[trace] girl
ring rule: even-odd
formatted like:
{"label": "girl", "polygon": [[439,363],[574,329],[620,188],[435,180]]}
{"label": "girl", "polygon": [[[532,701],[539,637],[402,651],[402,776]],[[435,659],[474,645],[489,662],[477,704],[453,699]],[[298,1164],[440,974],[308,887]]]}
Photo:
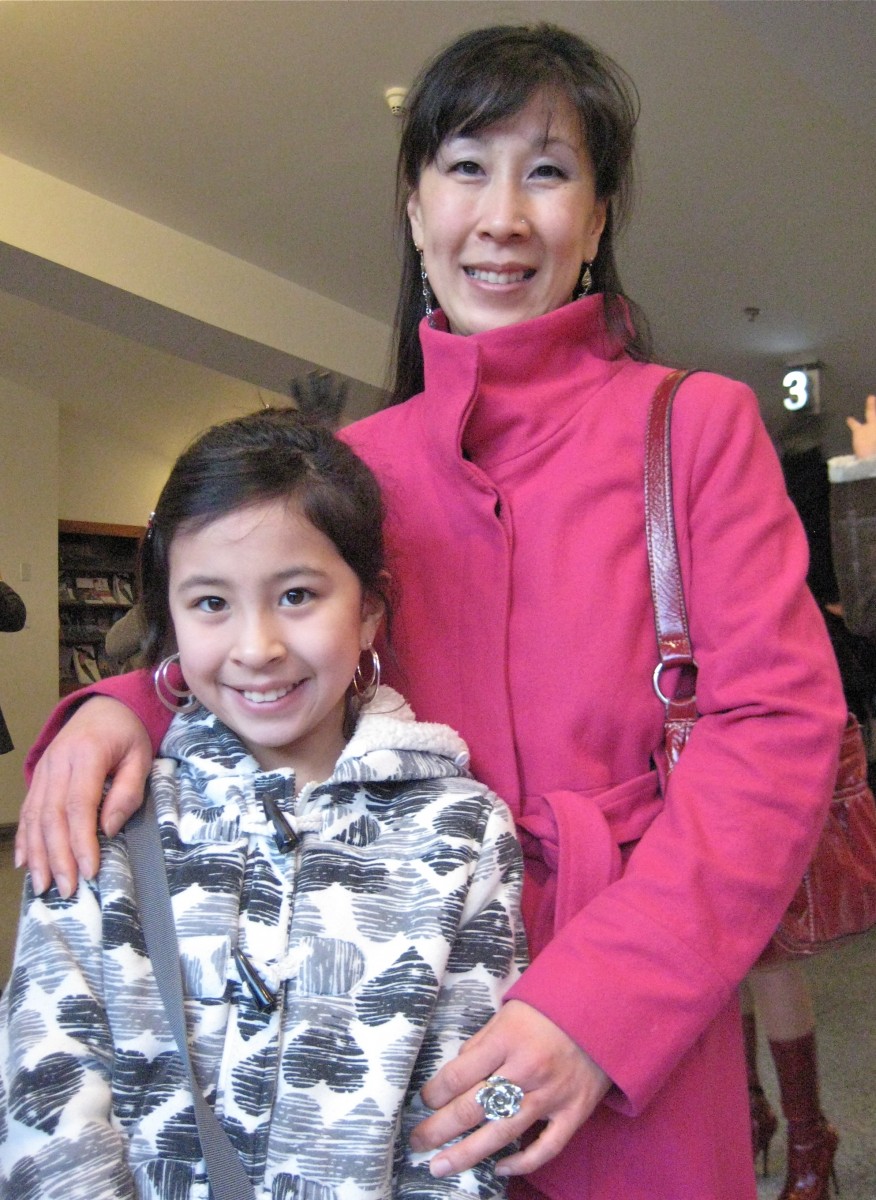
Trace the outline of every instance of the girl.
{"label": "girl", "polygon": [[[447,726],[417,723],[399,695],[379,685],[379,660],[371,645],[387,605],[379,490],[368,468],[328,432],[286,410],[261,412],[212,428],[180,457],[163,491],[140,551],[147,652],[160,694],[183,698],[151,774],[181,956],[190,1044],[196,1075],[264,1200],[499,1195],[494,1161],[438,1182],[408,1144],[408,1130],[424,1113],[417,1089],[495,1012],[504,989],[518,976],[524,946],[518,915],[521,864],[511,818],[502,801],[466,774],[467,748]],[[99,875],[65,902],[55,889],[40,899],[27,884],[12,980],[2,1007],[0,1193],[14,1197],[207,1198],[208,1188],[188,1087],[142,940],[124,834],[104,842]]]}

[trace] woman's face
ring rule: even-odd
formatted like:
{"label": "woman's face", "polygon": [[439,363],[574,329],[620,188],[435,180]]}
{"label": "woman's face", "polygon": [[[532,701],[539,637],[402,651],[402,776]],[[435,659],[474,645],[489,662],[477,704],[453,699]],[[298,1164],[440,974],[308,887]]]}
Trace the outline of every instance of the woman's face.
{"label": "woman's face", "polygon": [[576,111],[565,97],[544,94],[535,96],[520,113],[470,136],[451,136],[442,143],[435,161],[425,167],[407,205],[414,241],[423,254],[430,285],[454,333],[466,335],[505,326],[545,314],[570,301],[584,262],[594,259],[606,216],[606,201],[596,199],[594,175]]}

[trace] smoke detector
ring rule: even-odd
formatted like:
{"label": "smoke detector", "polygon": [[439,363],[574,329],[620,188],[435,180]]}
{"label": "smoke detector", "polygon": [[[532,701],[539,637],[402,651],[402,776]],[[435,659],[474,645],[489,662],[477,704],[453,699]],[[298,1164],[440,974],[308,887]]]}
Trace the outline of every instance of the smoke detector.
{"label": "smoke detector", "polygon": [[402,117],[404,109],[404,103],[408,89],[397,86],[386,88],[384,95],[390,110],[395,117]]}

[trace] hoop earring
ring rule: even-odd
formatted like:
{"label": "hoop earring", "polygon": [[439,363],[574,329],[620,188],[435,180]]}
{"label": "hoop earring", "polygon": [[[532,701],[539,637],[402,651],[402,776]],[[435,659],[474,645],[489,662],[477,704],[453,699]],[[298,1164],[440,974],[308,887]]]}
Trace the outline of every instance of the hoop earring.
{"label": "hoop earring", "polygon": [[583,262],[582,269],[580,277],[573,294],[573,299],[578,299],[589,294],[593,285],[591,270],[592,262]]}
{"label": "hoop earring", "polygon": [[434,329],[435,325],[433,317],[434,299],[434,295],[430,286],[425,266],[423,251],[417,248],[419,256],[422,295],[424,301],[425,315],[430,326]]}
{"label": "hoop earring", "polygon": [[198,701],[186,684],[183,689],[178,689],[171,683],[169,675],[171,668],[179,665],[179,653],[168,656],[159,663],[153,674],[154,687],[159,700],[167,709],[174,713],[191,711],[198,706]]}
{"label": "hoop earring", "polygon": [[353,689],[360,706],[366,705],[373,699],[380,684],[381,668],[379,657],[373,646],[369,646],[363,653],[369,653],[371,658],[371,678],[366,683],[361,667],[361,663],[357,663],[353,679]]}

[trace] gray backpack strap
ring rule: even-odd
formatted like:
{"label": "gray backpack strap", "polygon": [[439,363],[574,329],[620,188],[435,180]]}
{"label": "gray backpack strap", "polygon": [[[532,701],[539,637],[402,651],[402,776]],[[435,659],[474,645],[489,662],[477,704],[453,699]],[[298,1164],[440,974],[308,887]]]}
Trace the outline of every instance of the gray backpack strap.
{"label": "gray backpack strap", "polygon": [[214,1200],[254,1200],[254,1190],[240,1157],[212,1108],[205,1099],[195,1077],[188,1046],[179,951],[159,827],[151,791],[147,788],[145,803],[124,827],[138,910],[145,941],[161,996],[190,1083],[197,1126],[211,1190]]}

